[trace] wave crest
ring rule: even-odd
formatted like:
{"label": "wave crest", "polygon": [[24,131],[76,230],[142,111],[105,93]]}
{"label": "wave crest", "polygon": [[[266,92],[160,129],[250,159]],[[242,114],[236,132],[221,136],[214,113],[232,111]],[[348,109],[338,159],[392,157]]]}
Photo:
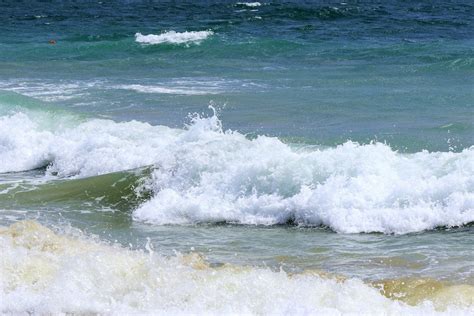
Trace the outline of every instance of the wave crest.
{"label": "wave crest", "polygon": [[260,7],[262,4],[259,2],[237,2],[236,4],[237,6],[252,7],[250,8]]}
{"label": "wave crest", "polygon": [[148,35],[144,35],[140,33],[135,33],[135,38],[136,42],[143,44],[151,44],[151,45],[167,43],[172,44],[191,44],[189,43],[199,44],[210,36],[214,34],[212,31],[209,30],[205,31],[189,31],[181,32],[171,31],[165,32],[159,35],[150,34]]}

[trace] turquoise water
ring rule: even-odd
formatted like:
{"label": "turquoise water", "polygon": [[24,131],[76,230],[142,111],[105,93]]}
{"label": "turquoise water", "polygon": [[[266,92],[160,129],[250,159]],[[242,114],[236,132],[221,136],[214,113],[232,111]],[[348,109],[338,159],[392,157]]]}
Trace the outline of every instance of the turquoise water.
{"label": "turquoise water", "polygon": [[118,1],[82,2],[56,1],[21,3],[0,2],[0,157],[0,246],[5,256],[0,265],[0,311],[7,313],[248,313],[252,314],[423,313],[472,313],[474,308],[473,247],[474,197],[474,56],[473,5],[468,1],[410,3],[406,2],[189,2]]}
{"label": "turquoise water", "polygon": [[[14,89],[80,112],[107,116],[117,120],[137,119],[181,128],[187,113],[204,111],[210,99],[223,108],[222,119],[226,128],[251,133],[293,138],[304,142],[333,145],[350,139],[363,142],[378,140],[404,151],[463,149],[473,145],[472,92],[473,51],[472,8],[469,2],[457,1],[453,3],[400,4],[392,3],[344,4],[327,2],[320,4],[305,3],[269,4],[253,8],[227,3],[184,4],[136,2],[105,2],[101,4],[37,3],[27,8],[7,2],[2,5],[1,48],[2,89]],[[165,43],[157,45],[142,45],[135,42],[135,33],[158,34],[168,31],[207,31],[215,33],[197,45]],[[130,89],[118,89],[117,85],[135,85],[191,89],[204,95],[187,95],[137,92]],[[57,45],[47,44],[50,39],[57,40]]]}

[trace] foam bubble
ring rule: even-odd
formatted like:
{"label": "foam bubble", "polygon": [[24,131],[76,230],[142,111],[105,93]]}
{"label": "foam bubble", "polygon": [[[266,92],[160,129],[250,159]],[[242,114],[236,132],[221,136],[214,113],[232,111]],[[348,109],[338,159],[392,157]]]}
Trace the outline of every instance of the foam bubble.
{"label": "foam bubble", "polygon": [[275,272],[268,269],[225,265],[219,268],[211,268],[198,254],[180,255],[173,257],[165,257],[153,252],[134,251],[92,240],[76,232],[75,237],[59,235],[35,222],[27,221],[0,228],[0,250],[3,256],[0,265],[0,313],[14,313],[54,314],[61,313],[96,313],[119,314],[127,313],[166,314],[236,314],[324,314],[337,315],[346,313],[374,315],[389,314],[468,314],[474,312],[472,304],[465,300],[443,301],[438,305],[428,299],[416,306],[410,306],[405,303],[388,299],[375,288],[356,279],[333,278],[323,274],[311,272],[290,275],[282,271]]}
{"label": "foam bubble", "polygon": [[458,226],[474,221],[474,148],[468,148],[459,153],[422,151],[414,154],[402,154],[381,143],[362,145],[350,141],[333,148],[296,148],[282,142],[277,138],[261,136],[251,140],[237,132],[223,131],[221,121],[215,116],[207,118],[195,117],[190,125],[182,130],[133,121],[121,123],[105,120],[91,120],[72,127],[51,131],[38,128],[34,119],[19,113],[2,118],[0,142],[3,172],[35,168],[49,162],[48,173],[64,177],[84,177],[152,165],[156,167],[149,185],[155,196],[133,212],[133,219],[156,224],[184,224],[204,222],[225,222],[268,225],[292,222],[302,225],[326,225],[338,232],[349,233],[368,232],[401,233],[415,232],[442,226]]}
{"label": "foam bubble", "polygon": [[177,44],[191,44],[189,43],[199,44],[210,36],[214,34],[212,31],[208,30],[209,31],[201,31],[187,32],[189,31],[181,32],[171,31],[165,32],[159,35],[150,34],[148,35],[144,35],[140,33],[135,33],[135,38],[136,42],[144,44],[160,44],[164,43]]}

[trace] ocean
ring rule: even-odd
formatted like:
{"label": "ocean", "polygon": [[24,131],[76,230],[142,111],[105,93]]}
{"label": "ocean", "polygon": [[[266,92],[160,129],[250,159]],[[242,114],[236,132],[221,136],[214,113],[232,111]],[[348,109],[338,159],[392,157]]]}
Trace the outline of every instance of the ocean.
{"label": "ocean", "polygon": [[266,2],[117,0],[113,1],[5,1],[0,1],[0,287],[0,314],[121,314],[382,315],[473,315],[474,309],[474,4],[470,1],[270,1]]}

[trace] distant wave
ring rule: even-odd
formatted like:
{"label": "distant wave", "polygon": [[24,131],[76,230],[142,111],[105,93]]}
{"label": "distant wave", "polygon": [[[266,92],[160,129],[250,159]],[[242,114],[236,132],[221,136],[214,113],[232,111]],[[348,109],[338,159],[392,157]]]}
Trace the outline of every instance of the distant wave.
{"label": "distant wave", "polygon": [[133,212],[134,220],[158,224],[177,224],[225,222],[238,224],[267,225],[291,223],[306,226],[327,226],[337,232],[350,233],[368,232],[401,233],[417,232],[443,226],[447,227],[460,226],[474,221],[474,146],[458,153],[421,151],[413,154],[402,154],[381,143],[362,145],[349,141],[339,146],[325,149],[310,147],[301,149],[281,142],[278,138],[262,136],[252,140],[237,132],[223,130],[221,121],[215,116],[207,117],[194,116],[191,123],[184,129],[176,129],[134,121],[119,123],[108,120],[93,119],[53,130],[47,130],[45,122],[60,121],[58,115],[49,118],[47,113],[11,113],[0,117],[0,172],[19,171],[48,166],[46,173],[63,177],[84,177],[152,165],[156,166],[149,184],[152,197]]}
{"label": "distant wave", "polygon": [[235,4],[248,7],[257,7],[261,6],[261,3],[259,2],[239,2]]}
{"label": "distant wave", "polygon": [[183,87],[176,88],[160,86],[150,85],[146,85],[133,84],[129,85],[125,85],[118,86],[116,87],[120,89],[131,90],[143,93],[171,94],[182,95],[204,95],[217,94],[220,92],[213,90],[215,91],[207,90],[199,90],[195,88],[191,88]]}
{"label": "distant wave", "polygon": [[152,34],[146,35],[139,33],[135,33],[135,38],[136,42],[144,44],[161,44],[165,43],[176,44],[188,44],[193,43],[198,44],[215,33],[209,30],[207,31],[203,31],[187,32],[189,31],[182,32],[170,31],[157,35]]}

